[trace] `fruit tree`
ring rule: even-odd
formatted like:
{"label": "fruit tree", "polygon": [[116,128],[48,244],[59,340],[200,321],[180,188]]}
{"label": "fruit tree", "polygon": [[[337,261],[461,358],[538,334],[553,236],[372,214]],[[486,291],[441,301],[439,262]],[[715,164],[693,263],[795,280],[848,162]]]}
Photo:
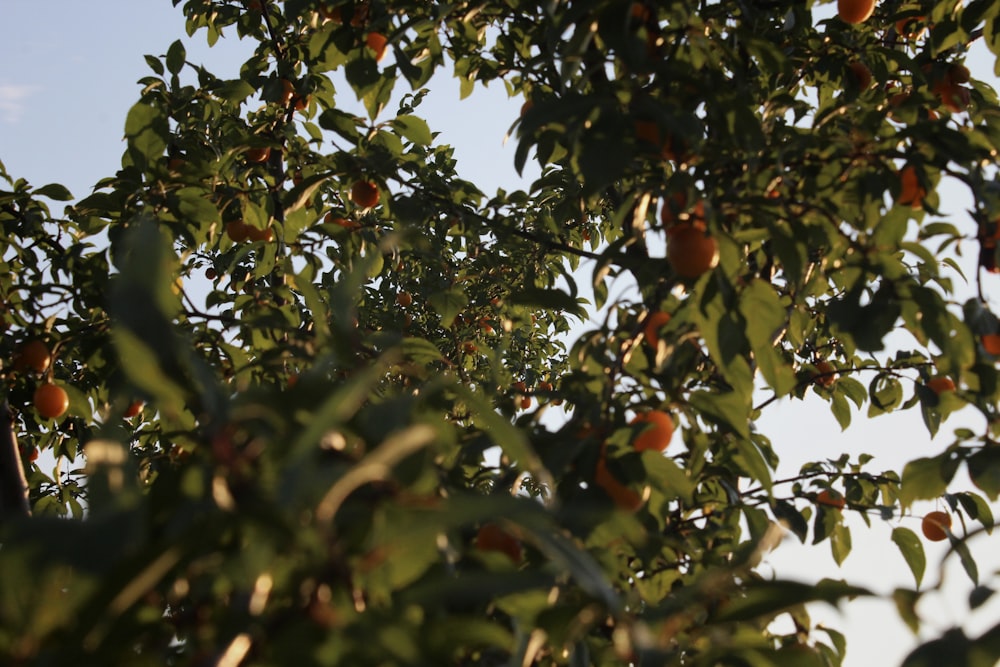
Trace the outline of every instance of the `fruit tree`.
{"label": "fruit tree", "polygon": [[[941,542],[966,569],[978,604],[990,597],[970,542],[995,526],[990,504],[1000,495],[1000,325],[988,293],[1000,265],[1000,103],[969,49],[999,61],[1000,5],[993,0],[675,1],[174,0],[193,38],[243,40],[254,49],[239,71],[214,71],[189,59],[182,39],[153,56],[125,118],[122,166],[79,199],[58,184],[33,186],[0,164],[2,420],[0,434],[0,663],[12,665],[839,665],[846,651],[842,636],[809,620],[809,602],[844,603],[873,592],[846,581],[797,582],[756,567],[783,533],[828,546],[839,563],[852,548],[848,517],[891,522],[893,547],[912,572],[913,586],[894,593],[901,617],[917,632],[928,542]],[[809,397],[824,401],[844,429],[855,415],[908,411],[934,435],[957,409],[976,417],[937,452],[896,469],[875,469],[870,458],[821,451],[793,477],[774,475],[780,456],[757,422],[770,408]],[[466,96],[491,83],[516,99],[510,121],[514,168],[539,173],[527,190],[487,192],[468,180],[420,110],[428,87],[452,74]],[[1000,626],[977,636],[954,629],[914,650],[908,665],[942,664],[937,655],[989,666],[1000,652]],[[942,213],[944,188],[969,195],[968,215]],[[939,507],[924,521],[913,505],[927,500]]]}

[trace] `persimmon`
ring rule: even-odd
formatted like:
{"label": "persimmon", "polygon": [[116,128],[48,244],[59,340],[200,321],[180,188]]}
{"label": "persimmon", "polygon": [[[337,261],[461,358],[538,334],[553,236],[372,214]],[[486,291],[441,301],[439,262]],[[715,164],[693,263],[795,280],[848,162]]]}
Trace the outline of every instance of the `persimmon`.
{"label": "persimmon", "polygon": [[846,504],[845,498],[837,492],[828,490],[822,490],[817,494],[816,503],[822,505],[833,507],[837,509],[843,509]]}
{"label": "persimmon", "polygon": [[981,338],[981,340],[984,350],[988,353],[994,356],[1000,356],[1000,334],[992,333],[994,334],[984,334]]}
{"label": "persimmon", "polygon": [[676,161],[678,157],[673,145],[673,138],[669,135],[664,135],[656,121],[638,119],[633,122],[635,135],[639,142],[641,147],[651,152],[655,151],[664,159]]}
{"label": "persimmon", "polygon": [[943,106],[953,113],[961,113],[967,109],[971,101],[971,94],[968,88],[946,78],[937,82],[932,86],[932,90],[937,96]]}
{"label": "persimmon", "polygon": [[380,62],[386,54],[388,41],[386,37],[380,33],[376,32],[369,32],[366,36],[366,45],[374,52],[376,62]]}
{"label": "persimmon", "polygon": [[959,84],[968,83],[971,78],[971,73],[968,67],[960,63],[953,63],[948,66],[947,73],[948,78],[952,83]]}
{"label": "persimmon", "polygon": [[649,410],[638,414],[632,419],[631,424],[645,424],[632,443],[635,451],[653,450],[662,452],[669,446],[674,430],[674,422],[669,414],[660,410]]}
{"label": "persimmon", "polygon": [[396,303],[403,307],[407,307],[411,305],[413,301],[413,297],[410,293],[405,291],[400,291],[396,296]]}
{"label": "persimmon", "polygon": [[523,118],[527,113],[534,105],[533,101],[529,98],[523,103],[520,112],[520,117]]}
{"label": "persimmon", "polygon": [[859,61],[852,61],[847,67],[858,86],[860,90],[866,90],[872,85],[873,77],[871,70],[863,63]]}
{"label": "persimmon", "polygon": [[132,418],[137,416],[142,413],[145,405],[144,401],[140,400],[133,400],[122,415],[126,418]]}
{"label": "persimmon", "polygon": [[532,398],[528,396],[520,398],[519,405],[520,409],[525,410],[530,409],[532,405]]}
{"label": "persimmon", "polygon": [[922,208],[923,199],[927,195],[926,190],[920,182],[919,176],[915,166],[911,164],[907,164],[897,174],[900,181],[900,191],[896,200],[899,205],[907,205],[914,209],[918,209]]}
{"label": "persimmon", "polygon": [[357,221],[337,215],[332,212],[328,212],[324,218],[324,222],[327,224],[331,224],[343,227],[346,229],[353,230],[360,228],[360,225]]}
{"label": "persimmon", "polygon": [[359,180],[352,185],[350,197],[353,202],[364,209],[372,208],[378,204],[379,198],[379,190],[377,185],[371,181]]}
{"label": "persimmon", "polygon": [[52,383],[48,382],[38,386],[34,394],[34,405],[37,412],[43,417],[47,419],[53,419],[61,416],[68,410],[69,404],[68,393],[61,387]]}
{"label": "persimmon", "polygon": [[362,26],[367,19],[369,10],[367,2],[353,3],[347,3],[337,6],[330,6],[333,4],[328,2],[320,5],[318,10],[323,17],[327,20],[342,24],[344,15],[344,8],[350,10],[350,25],[357,27]]}
{"label": "persimmon", "polygon": [[872,14],[875,8],[876,0],[838,0],[838,15],[841,20],[850,24],[858,24],[867,20]]}
{"label": "persimmon", "polygon": [[226,235],[235,243],[241,243],[247,241],[250,237],[250,233],[251,226],[241,220],[234,220],[226,223]]}
{"label": "persimmon", "polygon": [[22,372],[30,370],[40,374],[45,372],[49,367],[51,363],[51,354],[47,345],[42,341],[38,339],[33,339],[26,342],[19,347],[15,353],[13,360],[13,367],[15,371]]}
{"label": "persimmon", "polygon": [[901,37],[907,40],[917,40],[923,35],[926,29],[924,16],[910,16],[897,20],[894,25],[897,34]]}
{"label": "persimmon", "polygon": [[830,361],[821,360],[815,363],[817,374],[814,378],[815,383],[823,387],[828,388],[834,385],[837,379],[836,369]]}
{"label": "persimmon", "polygon": [[667,242],[667,257],[677,275],[683,278],[694,279],[711,270],[717,266],[719,259],[719,250],[716,240],[700,225],[695,222],[688,222],[678,224],[669,230]]}
{"label": "persimmon", "polygon": [[658,346],[660,329],[668,323],[671,319],[671,314],[663,311],[655,311],[647,317],[643,326],[643,331],[644,339],[650,346],[654,348]]}
{"label": "persimmon", "polygon": [[481,551],[493,551],[503,553],[515,564],[520,563],[522,559],[522,547],[519,540],[497,524],[490,522],[482,525],[477,532],[475,539],[475,547]]}
{"label": "persimmon", "polygon": [[33,462],[37,460],[39,456],[39,449],[33,445],[20,445],[19,447],[21,458],[29,462]]}
{"label": "persimmon", "polygon": [[926,386],[935,392],[939,397],[943,392],[956,391],[956,386],[953,380],[945,376],[938,376],[928,380]]}
{"label": "persimmon", "polygon": [[252,225],[247,224],[246,227],[247,239],[253,241],[266,242],[270,242],[274,240],[274,230],[270,227],[262,229]]}
{"label": "persimmon", "polygon": [[926,538],[931,541],[942,541],[947,539],[952,523],[951,515],[943,511],[937,510],[929,513],[922,518],[921,525],[921,531]]}
{"label": "persimmon", "polygon": [[594,483],[604,491],[618,508],[628,512],[634,512],[641,508],[643,500],[640,494],[619,481],[607,467],[603,448],[595,468],[594,477]]}
{"label": "persimmon", "polygon": [[210,266],[211,267],[206,268],[205,273],[205,278],[212,281],[216,280],[218,274],[215,268]]}
{"label": "persimmon", "polygon": [[704,202],[699,200],[693,206],[688,206],[687,195],[683,190],[672,194],[664,200],[660,213],[660,218],[665,228],[669,229],[681,221],[686,213],[689,222],[704,229]]}
{"label": "persimmon", "polygon": [[251,163],[257,163],[257,164],[266,162],[269,158],[271,153],[271,147],[255,147],[247,150],[245,154],[246,160]]}
{"label": "persimmon", "polygon": [[282,104],[285,106],[291,106],[298,111],[304,110],[308,105],[308,97],[304,96],[298,94],[293,83],[286,79],[281,79],[282,91]]}

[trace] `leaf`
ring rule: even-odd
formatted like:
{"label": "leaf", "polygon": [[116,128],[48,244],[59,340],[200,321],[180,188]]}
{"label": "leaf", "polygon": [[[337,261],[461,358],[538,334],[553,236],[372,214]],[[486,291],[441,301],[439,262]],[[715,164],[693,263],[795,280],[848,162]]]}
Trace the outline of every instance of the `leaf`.
{"label": "leaf", "polygon": [[559,310],[581,318],[585,316],[585,312],[581,305],[587,302],[583,299],[576,299],[561,290],[555,289],[525,288],[513,291],[509,298],[511,304],[516,305]]}
{"label": "leaf", "polygon": [[38,196],[43,196],[56,201],[70,201],[73,197],[69,190],[65,186],[55,183],[45,185],[34,190],[34,194]]}
{"label": "leaf", "polygon": [[446,328],[452,325],[456,316],[462,312],[468,305],[469,301],[468,297],[462,289],[458,287],[453,287],[445,291],[432,293],[428,298],[428,302],[441,319],[441,325]]}
{"label": "leaf", "polygon": [[433,138],[430,129],[426,121],[416,116],[410,115],[402,115],[396,117],[392,122],[393,127],[398,131],[399,135],[415,144],[424,146],[432,144]]}
{"label": "leaf", "polygon": [[969,648],[969,641],[961,629],[949,629],[942,637],[923,644],[907,655],[903,662],[901,667],[941,667],[945,665],[956,665],[969,666],[967,659]]}
{"label": "leaf", "polygon": [[169,126],[165,116],[159,107],[140,102],[134,105],[128,113],[125,126],[125,132],[128,143],[128,152],[134,163],[143,169],[160,159],[164,155],[169,137]]}
{"label": "leaf", "polygon": [[441,360],[443,358],[439,349],[431,342],[421,338],[411,337],[406,337],[401,341],[400,346],[402,353],[405,358],[418,363],[427,363]]}
{"label": "leaf", "polygon": [[788,322],[787,312],[778,295],[770,284],[760,279],[755,279],[741,293],[739,299],[739,308],[746,322],[746,335],[754,354],[757,365],[766,380],[779,396],[784,396],[795,388],[797,381],[792,365],[776,350],[775,344],[780,338]]}
{"label": "leaf", "polygon": [[169,46],[166,56],[166,62],[167,70],[176,76],[183,69],[186,59],[186,50],[181,40],[176,40]]}
{"label": "leaf", "polygon": [[958,467],[958,460],[953,457],[950,452],[946,452],[936,457],[928,458],[919,458],[909,462],[904,467],[900,492],[900,502],[904,508],[909,507],[914,500],[933,499],[942,495],[946,490]]}
{"label": "leaf", "polygon": [[979,585],[979,575],[977,563],[968,548],[968,544],[965,540],[957,539],[949,535],[949,540],[953,549],[959,556],[960,561],[963,567],[973,584]]}
{"label": "leaf", "polygon": [[241,103],[257,91],[250,83],[242,79],[220,81],[213,91],[215,95],[224,100],[231,103]]}
{"label": "leaf", "polygon": [[921,593],[917,591],[905,589],[895,589],[892,594],[892,598],[900,617],[915,635],[919,632],[921,624],[916,608],[921,597]]}
{"label": "leaf", "polygon": [[991,501],[996,501],[1000,492],[1000,447],[983,447],[967,458],[967,465],[970,478],[974,485],[988,495]]}
{"label": "leaf", "polygon": [[741,395],[734,392],[716,393],[705,391],[696,391],[691,394],[689,398],[690,405],[710,421],[737,434],[741,438],[749,441],[750,436],[749,425],[749,411],[750,407]]}
{"label": "leaf", "polygon": [[772,511],[776,519],[786,528],[799,538],[800,542],[805,542],[808,532],[808,524],[801,512],[797,509],[793,503],[783,499],[776,499],[772,505]]}
{"label": "leaf", "polygon": [[745,596],[731,599],[719,609],[713,620],[717,622],[736,622],[770,618],[785,610],[805,603],[821,601],[836,605],[841,599],[873,595],[868,589],[828,579],[823,579],[814,584],[790,581],[748,581]]}
{"label": "leaf", "polygon": [[903,527],[895,527],[892,532],[891,539],[896,544],[914,576],[916,586],[920,586],[926,567],[926,558],[921,540],[913,531]]}

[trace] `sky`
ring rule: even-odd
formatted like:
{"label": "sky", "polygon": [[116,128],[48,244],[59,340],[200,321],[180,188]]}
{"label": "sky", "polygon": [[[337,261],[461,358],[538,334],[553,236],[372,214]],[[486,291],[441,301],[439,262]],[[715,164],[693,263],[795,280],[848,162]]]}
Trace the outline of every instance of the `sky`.
{"label": "sky", "polygon": [[[97,179],[114,173],[120,164],[125,113],[140,95],[136,81],[149,73],[143,54],[162,55],[173,40],[184,37],[189,62],[202,63],[223,78],[235,78],[250,45],[231,34],[209,50],[202,33],[186,39],[182,13],[168,0],[46,0],[0,0],[6,30],[0,46],[0,159],[10,173],[37,186],[52,182],[63,183],[78,197],[86,196]],[[814,398],[804,401],[781,401],[766,412],[757,427],[770,437],[783,462],[775,478],[794,475],[803,462],[868,451],[876,457],[869,470],[899,469],[906,460],[938,452],[949,444],[952,430],[963,425],[979,430],[983,422],[969,409],[949,418],[936,439],[929,438],[917,411],[899,412],[870,421],[858,413],[849,431],[843,432],[823,402]],[[504,135],[517,116],[522,100],[508,100],[502,86],[494,86],[460,103],[457,83],[443,73],[430,82],[431,93],[419,110],[443,142],[455,146],[459,173],[489,193],[500,184],[507,189],[528,188],[529,182],[518,178],[513,168],[514,143],[504,144]],[[794,537],[765,558],[762,572],[809,581],[824,577],[843,578],[882,593],[913,584],[909,571],[888,535],[896,524],[919,531],[919,517],[935,504],[916,504],[913,515],[885,523],[874,516],[870,529],[849,511],[855,548],[840,569],[834,563],[827,544],[798,546]],[[891,602],[855,600],[840,612],[824,606],[810,608],[814,617],[848,636],[847,667],[898,664],[918,641],[900,621]],[[1000,604],[994,602],[969,615],[966,597],[972,586],[953,557],[945,569],[945,594],[930,596],[920,608],[930,623],[924,638],[932,638],[952,625],[961,624],[974,636],[1000,619]],[[981,539],[971,545],[984,575],[1000,570],[1000,551]],[[972,225],[961,211],[969,205],[957,189],[941,199],[950,205],[959,227]],[[939,544],[925,544],[929,563],[925,582],[933,582],[945,548]],[[973,75],[986,79],[993,66],[981,54],[973,60]],[[963,260],[969,276],[974,275],[974,257]],[[1000,283],[993,277],[988,285],[998,295]]]}

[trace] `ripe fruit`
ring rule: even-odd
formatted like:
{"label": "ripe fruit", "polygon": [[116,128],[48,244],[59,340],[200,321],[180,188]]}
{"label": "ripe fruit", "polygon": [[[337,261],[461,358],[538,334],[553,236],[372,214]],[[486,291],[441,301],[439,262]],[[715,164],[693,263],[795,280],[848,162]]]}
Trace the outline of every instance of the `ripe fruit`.
{"label": "ripe fruit", "polygon": [[828,361],[824,360],[820,360],[814,365],[818,374],[815,376],[814,381],[820,386],[828,388],[834,385],[837,379],[836,370],[834,366]]}
{"label": "ripe fruit", "polygon": [[956,391],[956,386],[952,379],[944,376],[938,376],[927,381],[926,386],[935,392],[939,397],[943,392],[950,391]]}
{"label": "ripe fruit", "polygon": [[39,451],[37,447],[33,445],[20,445],[19,448],[22,461],[35,462],[39,456]]}
{"label": "ripe fruit", "polygon": [[520,409],[525,410],[529,409],[532,405],[532,398],[525,396],[520,399],[519,405]]}
{"label": "ripe fruit", "polygon": [[594,483],[602,488],[618,508],[628,512],[634,512],[641,508],[643,501],[639,493],[620,482],[607,467],[603,449],[595,468]]}
{"label": "ripe fruit", "polygon": [[674,424],[670,415],[660,410],[651,410],[637,414],[630,424],[645,424],[633,442],[633,446],[636,451],[653,450],[662,452],[669,446],[674,430]]}
{"label": "ripe fruit", "polygon": [[676,274],[682,278],[693,279],[698,277],[717,266],[719,259],[719,250],[716,240],[701,226],[693,222],[689,222],[676,225],[669,231],[667,243],[667,258],[673,267]]}
{"label": "ripe fruit", "polygon": [[55,384],[49,383],[45,383],[38,386],[34,395],[34,405],[37,411],[43,418],[50,419],[56,418],[64,414],[68,410],[69,404],[69,399],[65,390]]}
{"label": "ripe fruit", "polygon": [[369,181],[359,180],[352,185],[350,197],[353,202],[364,209],[371,208],[377,205],[379,200],[379,191],[377,185]]}
{"label": "ripe fruit", "polygon": [[264,163],[269,159],[271,151],[270,147],[259,147],[248,149],[245,154],[246,160],[251,163]]}
{"label": "ripe fruit", "polygon": [[533,107],[533,102],[531,99],[527,99],[522,105],[520,112],[520,117],[523,118],[528,111]]}
{"label": "ripe fruit", "polygon": [[214,281],[218,276],[217,272],[214,267],[208,267],[205,271],[205,277],[206,279]]}
{"label": "ripe fruit", "polygon": [[921,524],[921,531],[926,538],[931,541],[942,541],[947,539],[952,522],[951,516],[947,513],[943,511],[932,511],[923,517]]}
{"label": "ripe fruit", "polygon": [[971,73],[967,66],[958,63],[954,63],[948,66],[947,75],[951,82],[957,84],[968,83],[971,78]]}
{"label": "ripe fruit", "polygon": [[900,193],[896,200],[899,205],[908,205],[914,209],[918,209],[922,208],[923,199],[926,195],[926,189],[921,185],[917,171],[913,165],[907,164],[897,174],[900,180]]}
{"label": "ripe fruit", "polygon": [[645,341],[652,347],[658,347],[660,329],[668,323],[671,318],[671,314],[661,311],[657,311],[652,313],[647,317],[643,327],[643,333]]}
{"label": "ripe fruit", "polygon": [[51,354],[46,344],[40,340],[33,339],[26,342],[17,350],[13,359],[13,367],[15,371],[23,372],[31,370],[37,373],[43,373],[49,368],[51,361]]}
{"label": "ripe fruit", "polygon": [[281,101],[284,106],[293,106],[295,110],[300,111],[305,109],[308,105],[308,98],[300,95],[296,92],[294,84],[290,81],[286,79],[281,79],[282,91],[282,96]]}
{"label": "ripe fruit", "polygon": [[252,225],[246,225],[247,238],[252,241],[270,242],[274,240],[274,234],[273,229],[269,227],[264,229],[259,228]]}
{"label": "ripe fruit", "polygon": [[986,352],[994,356],[1000,356],[1000,334],[984,334],[981,338],[982,345]]}
{"label": "ripe fruit", "polygon": [[396,300],[397,304],[403,307],[407,307],[411,305],[413,301],[412,295],[409,293],[404,291],[400,292],[396,295]]}
{"label": "ripe fruit", "polygon": [[836,492],[828,490],[821,490],[817,496],[816,501],[817,504],[833,507],[839,509],[844,509],[846,502],[843,496]]}
{"label": "ripe fruit", "polygon": [[336,225],[351,230],[355,230],[360,228],[360,224],[357,222],[348,218],[336,215],[332,212],[328,212],[324,218],[324,223]]}
{"label": "ripe fruit", "polygon": [[226,235],[235,243],[240,243],[246,241],[250,238],[250,231],[251,227],[241,220],[235,220],[226,223]]}
{"label": "ripe fruit", "polygon": [[876,0],[838,0],[838,15],[841,20],[847,23],[854,24],[862,23],[870,17],[875,7]]}
{"label": "ripe fruit", "polygon": [[918,39],[922,36],[926,29],[924,16],[909,16],[895,21],[895,28],[896,32],[901,38],[909,40],[914,40]]}
{"label": "ripe fruit", "polygon": [[140,400],[136,400],[131,402],[123,414],[124,418],[133,418],[142,413],[145,403]]}
{"label": "ripe fruit", "polygon": [[971,95],[969,89],[959,84],[952,81],[946,77],[946,78],[932,85],[932,91],[937,95],[941,102],[947,109],[953,113],[960,113],[966,110],[971,101]]}
{"label": "ripe fruit", "polygon": [[380,62],[385,56],[387,48],[387,38],[382,34],[375,32],[369,32],[366,37],[366,44],[375,54],[376,62]]}
{"label": "ripe fruit", "polygon": [[522,558],[520,541],[495,523],[485,523],[479,528],[475,540],[475,547],[481,551],[495,551],[505,554],[515,563],[520,563]]}
{"label": "ripe fruit", "polygon": [[848,64],[848,69],[858,85],[859,89],[866,90],[871,86],[873,79],[870,69],[863,63],[859,61],[855,61]]}

